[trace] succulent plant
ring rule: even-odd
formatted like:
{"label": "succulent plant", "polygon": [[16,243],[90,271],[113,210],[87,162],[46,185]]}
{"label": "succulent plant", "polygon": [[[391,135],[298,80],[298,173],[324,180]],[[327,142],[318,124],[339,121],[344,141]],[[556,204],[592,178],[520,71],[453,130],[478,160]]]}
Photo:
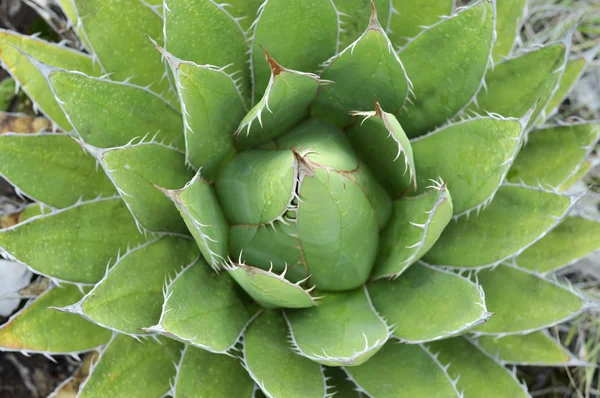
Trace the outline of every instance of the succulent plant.
{"label": "succulent plant", "polygon": [[596,300],[552,275],[600,246],[600,222],[568,214],[581,195],[563,192],[586,172],[586,159],[600,136],[597,122],[547,123],[594,55],[569,59],[570,35],[556,43],[519,50],[514,47],[526,0],[482,1],[457,9],[450,0],[255,0],[231,0],[229,6],[210,0],[61,0],[62,6],[85,46],[85,52],[7,31],[0,32],[0,60],[26,93],[58,129],[37,134],[0,136],[0,173],[34,203],[23,211],[18,224],[0,231],[0,245],[5,255],[52,281],[52,286],[0,327],[1,350],[72,356],[97,349],[88,378],[79,386],[79,397],[253,397],[327,397],[528,397],[527,389],[506,366],[519,364],[545,366],[585,365],[544,330],[598,305]]}

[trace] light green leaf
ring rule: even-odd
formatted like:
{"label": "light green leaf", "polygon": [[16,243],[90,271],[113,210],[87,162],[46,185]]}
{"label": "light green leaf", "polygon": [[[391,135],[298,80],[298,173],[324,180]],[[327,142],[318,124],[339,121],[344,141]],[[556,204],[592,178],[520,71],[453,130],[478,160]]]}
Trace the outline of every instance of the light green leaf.
{"label": "light green leaf", "polygon": [[173,190],[160,189],[164,194],[172,200],[179,211],[188,229],[196,241],[204,258],[213,268],[218,269],[228,256],[228,232],[229,226],[225,218],[212,186],[205,181],[199,171],[195,177],[182,188]]}
{"label": "light green leaf", "polygon": [[[548,102],[544,111],[546,118],[553,116],[557,111],[562,102],[564,101],[575,85],[580,79],[589,63],[589,61],[585,58],[579,58],[577,59],[569,60],[566,65],[564,72],[560,79],[558,87]],[[543,120],[538,120],[539,124],[543,122]]]}
{"label": "light green leaf", "polygon": [[548,273],[566,267],[589,254],[600,249],[600,222],[594,221],[579,217],[566,217],[558,226],[541,239],[518,256],[515,261],[519,267],[542,273]]}
{"label": "light green leaf", "polygon": [[298,354],[325,365],[332,366],[359,366],[368,360],[380,350],[390,336],[390,331],[384,320],[377,313],[365,288],[360,288],[353,291],[338,293],[327,293],[317,307],[298,310],[289,310],[284,313],[290,330],[290,337]]}
{"label": "light green leaf", "polygon": [[411,142],[415,160],[418,192],[423,192],[426,186],[430,185],[430,180],[441,178],[445,181],[452,196],[454,215],[467,214],[484,206],[492,200],[516,156],[521,145],[522,133],[527,122],[527,116],[523,120],[483,117],[463,121],[443,127],[427,135],[415,139]]}
{"label": "light green leaf", "polygon": [[584,309],[585,304],[583,300],[578,294],[567,287],[528,272],[504,265],[500,265],[494,269],[484,270],[478,273],[478,280],[485,292],[488,309],[495,314],[488,322],[477,327],[474,331],[484,334],[507,334],[524,333],[542,329],[562,322],[573,317],[580,311]]}
{"label": "light green leaf", "polygon": [[291,69],[308,72],[316,72],[320,64],[328,59],[336,53],[339,37],[339,19],[332,0],[267,0],[261,6],[250,38],[251,50],[251,70],[254,76],[254,97],[265,90],[269,83],[269,66],[263,59],[264,55],[261,46],[272,54],[275,59],[280,63]]}
{"label": "light green leaf", "polygon": [[405,196],[393,202],[393,211],[390,220],[380,235],[378,254],[372,274],[373,278],[388,276],[398,276],[430,250],[452,218],[453,208],[452,199],[444,183],[435,183],[430,189],[420,196],[413,197]]}
{"label": "light green leaf", "polygon": [[94,349],[108,342],[112,333],[76,315],[63,313],[47,307],[59,307],[71,304],[81,299],[83,293],[74,285],[66,285],[61,287],[54,287],[34,300],[0,327],[0,351],[23,351],[33,353],[62,354],[82,352]]}
{"label": "light green leaf", "polygon": [[342,367],[327,367],[323,367],[325,376],[328,377],[327,384],[331,386],[331,391],[335,392],[335,396],[347,398],[363,398],[362,394],[356,390],[359,388],[354,382],[350,380],[345,372]]}
{"label": "light green leaf", "polygon": [[559,188],[575,174],[594,147],[600,136],[600,123],[579,123],[571,125],[560,125],[534,130],[529,133],[526,145],[522,148],[507,176],[508,181],[515,182],[523,181],[526,185],[534,185],[541,184]]}
{"label": "light green leaf", "polygon": [[477,285],[463,277],[420,264],[415,264],[402,274],[399,278],[392,280],[380,280],[367,285],[373,301],[373,305],[394,328],[393,334],[404,342],[415,343],[437,340],[464,333],[471,328],[488,320],[491,315],[486,309],[483,290]]}
{"label": "light green leaf", "polygon": [[118,192],[126,203],[133,216],[142,227],[148,230],[158,232],[173,232],[184,233],[188,231],[177,209],[169,199],[155,187],[157,186],[168,189],[178,188],[187,183],[193,176],[193,172],[186,167],[183,153],[173,148],[153,142],[143,143],[102,150],[85,145],[86,149],[96,157],[117,188]]}
{"label": "light green leaf", "polygon": [[353,116],[361,116],[365,118],[361,123],[357,119],[354,125],[346,132],[355,149],[377,179],[388,191],[392,197],[397,197],[412,187],[416,188],[415,164],[412,147],[404,130],[393,115],[384,111],[376,99],[374,111],[366,112],[359,111],[353,112]]}
{"label": "light green leaf", "polygon": [[509,55],[514,46],[526,13],[527,0],[502,0],[497,3],[496,40],[493,51],[494,61],[498,61]]}
{"label": "light green leaf", "polygon": [[320,89],[319,95],[311,110],[312,116],[329,122],[339,127],[345,127],[353,121],[349,111],[372,109],[373,98],[377,98],[382,107],[394,114],[398,113],[405,102],[408,94],[408,85],[406,73],[402,64],[384,30],[377,19],[377,15],[373,15],[366,30],[357,40],[327,62],[325,70],[321,75],[322,79],[334,82]]}
{"label": "light green leaf", "polygon": [[40,134],[36,135],[12,134],[2,134],[0,138],[0,172],[4,178],[17,186],[19,190],[41,202],[53,207],[62,208],[72,205],[79,200],[89,200],[102,196],[113,196],[116,192],[114,186],[103,172],[97,169],[96,160],[85,153],[82,149],[71,137],[61,134]]}
{"label": "light green leaf", "polygon": [[563,218],[580,195],[566,196],[536,188],[513,185],[503,185],[499,190],[491,204],[476,217],[463,217],[448,225],[433,248],[424,257],[424,261],[430,264],[462,268],[471,268],[491,266],[519,254],[540,239]]}
{"label": "light green leaf", "polygon": [[5,253],[32,268],[35,272],[61,280],[85,283],[95,283],[102,279],[108,262],[115,259],[119,250],[125,252],[128,246],[137,246],[146,240],[136,227],[136,225],[124,203],[120,198],[109,198],[80,203],[71,207],[42,216],[34,217],[12,228],[0,231],[0,246]]}
{"label": "light green leaf", "polygon": [[238,359],[227,355],[217,355],[186,344],[182,354],[174,384],[173,398],[220,398],[243,397],[252,397],[254,383],[240,363]]}
{"label": "light green leaf", "polygon": [[326,387],[325,382],[320,365],[293,352],[287,341],[287,328],[285,322],[278,313],[271,311],[266,311],[250,324],[246,333],[243,352],[245,366],[252,378],[269,397],[302,398],[321,398],[325,395]]}
{"label": "light green leaf", "polygon": [[157,332],[186,341],[195,346],[214,352],[222,353],[231,349],[235,344],[251,319],[258,309],[226,273],[218,274],[211,269],[205,261],[201,260],[184,269],[167,287],[160,321],[157,325],[147,329],[148,331]]}
{"label": "light green leaf", "polygon": [[239,85],[246,98],[250,98],[251,90],[250,71],[247,64],[249,47],[246,41],[245,33],[240,25],[229,12],[227,7],[212,0],[165,0],[164,5],[166,11],[164,24],[165,42],[165,48],[176,57],[201,65],[213,65],[217,67],[227,67],[227,75],[231,78],[235,73],[235,80],[239,79]]}
{"label": "light green leaf", "polygon": [[414,398],[455,398],[461,396],[446,371],[445,366],[422,345],[414,345],[402,344],[392,339],[370,360],[361,366],[344,369],[368,396],[380,398],[397,398],[400,391],[403,396]]}
{"label": "light green leaf", "polygon": [[448,19],[443,19],[414,38],[399,54],[414,88],[414,97],[398,115],[398,120],[410,137],[415,137],[423,134],[442,124],[463,110],[480,89],[487,69],[493,43],[495,10],[495,2],[481,1]]}
{"label": "light green leaf", "polygon": [[249,30],[257,15],[259,7],[264,3],[264,0],[228,0],[227,4],[232,5],[226,9],[231,15],[238,19],[238,21],[242,27],[245,32]]}
{"label": "light green leaf", "polygon": [[375,7],[378,17],[382,21],[388,21],[390,17],[391,8],[390,0],[375,0],[372,2],[369,0],[333,0],[338,14],[342,29],[339,31],[338,50],[349,45],[357,39],[364,31],[365,27],[369,24],[369,20],[372,13],[371,2]]}
{"label": "light green leaf", "polygon": [[107,274],[79,303],[60,309],[64,311],[76,313],[84,316],[105,327],[124,333],[136,335],[141,333],[141,328],[156,324],[160,317],[163,301],[163,295],[162,288],[168,276],[173,276],[183,267],[189,264],[197,258],[199,254],[194,241],[185,238],[170,236],[167,236],[148,242],[125,253],[107,273]]}
{"label": "light green leaf", "polygon": [[172,340],[158,337],[156,342],[153,338],[140,341],[125,335],[117,335],[109,344],[101,354],[89,377],[80,387],[78,397],[85,398],[141,397],[161,397],[170,390],[170,380],[175,376],[176,370],[173,364],[178,362],[180,357],[181,344]]}
{"label": "light green leaf", "polygon": [[440,20],[441,16],[446,16],[452,14],[453,4],[453,0],[392,0],[391,3],[393,10],[389,17],[388,34],[393,43],[398,46],[403,45],[410,39],[418,35],[425,27],[433,24]]}
{"label": "light green leaf", "polygon": [[301,308],[312,307],[316,305],[315,298],[310,293],[314,288],[306,290],[301,286],[305,279],[295,283],[288,281],[285,277],[285,270],[282,274],[278,274],[270,270],[265,270],[244,264],[230,264],[226,269],[229,273],[252,298],[263,307],[268,308],[275,308],[279,307],[290,308]]}
{"label": "light green leaf", "polygon": [[93,61],[91,57],[86,54],[75,51],[71,49],[28,36],[24,36],[14,32],[0,30],[0,60],[3,66],[19,83],[30,99],[40,107],[44,114],[66,131],[70,130],[71,126],[59,105],[55,100],[54,96],[43,75],[17,48],[47,64],[68,70],[74,70],[95,76],[101,75],[102,71],[98,63]]}
{"label": "light green leaf", "polygon": [[520,384],[515,375],[510,372],[499,363],[478,349],[461,336],[453,339],[448,339],[429,343],[430,350],[435,353],[439,353],[439,358],[442,363],[451,363],[448,372],[453,379],[458,379],[457,386],[458,390],[464,392],[464,398],[530,398],[525,386]]}

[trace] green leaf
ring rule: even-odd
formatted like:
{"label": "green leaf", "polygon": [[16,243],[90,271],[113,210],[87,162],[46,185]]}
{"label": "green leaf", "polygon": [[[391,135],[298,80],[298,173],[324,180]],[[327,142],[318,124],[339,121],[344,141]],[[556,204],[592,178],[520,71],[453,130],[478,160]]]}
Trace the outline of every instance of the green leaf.
{"label": "green leaf", "polygon": [[136,145],[131,145],[103,150],[85,145],[86,149],[95,156],[111,179],[136,220],[142,227],[150,231],[187,233],[187,229],[177,209],[169,199],[155,187],[158,186],[169,189],[184,186],[193,176],[193,172],[186,167],[183,153],[176,149],[154,142],[143,142]]}
{"label": "green leaf", "polygon": [[441,339],[464,333],[471,328],[488,320],[491,315],[486,309],[483,291],[480,286],[463,277],[420,264],[416,264],[410,268],[399,278],[391,280],[379,280],[367,286],[373,300],[373,305],[394,328],[393,334],[403,341],[411,344]]}
{"label": "green leaf", "polygon": [[362,394],[358,390],[357,392],[358,387],[354,382],[350,380],[345,372],[342,367],[323,367],[325,376],[328,377],[327,383],[330,387],[333,392],[335,392],[335,396],[347,398],[363,398]]}
{"label": "green leaf", "polygon": [[418,192],[423,192],[425,187],[430,185],[430,180],[441,178],[445,181],[452,196],[454,215],[468,214],[474,210],[478,211],[492,200],[516,156],[521,145],[522,133],[528,120],[526,116],[523,120],[486,117],[471,119],[445,126],[429,134],[411,141],[415,158]]}
{"label": "green leaf", "polygon": [[33,353],[58,354],[76,353],[95,349],[110,340],[111,332],[91,323],[77,315],[62,313],[47,307],[58,307],[71,304],[82,298],[83,294],[76,285],[67,285],[60,287],[55,287],[44,293],[38,298],[29,302],[26,307],[16,314],[7,322],[0,327],[0,351],[21,351]]}
{"label": "green leaf", "polygon": [[290,330],[290,338],[293,343],[298,354],[322,364],[330,366],[359,366],[368,360],[380,350],[390,336],[390,332],[385,322],[376,311],[365,288],[360,288],[353,291],[338,293],[329,293],[320,301],[318,307],[298,310],[289,310],[284,313]]}
{"label": "green leaf", "polygon": [[80,387],[78,397],[85,398],[101,398],[124,397],[161,397],[170,390],[170,381],[175,375],[176,370],[173,364],[179,362],[181,344],[172,340],[158,337],[157,341],[149,339],[140,342],[126,335],[117,335],[102,352],[89,377]]}
{"label": "green leaf", "polygon": [[449,19],[443,19],[414,38],[399,54],[414,88],[414,96],[398,116],[399,121],[409,136],[414,137],[421,135],[440,125],[463,110],[480,89],[488,65],[494,37],[495,2],[483,1],[465,9]]}
{"label": "green leaf", "polygon": [[164,4],[165,12],[164,32],[165,36],[165,48],[176,57],[201,65],[214,65],[218,67],[227,67],[227,75],[230,77],[234,75],[246,97],[250,98],[250,72],[247,65],[249,48],[246,40],[245,33],[241,26],[224,5],[212,0],[166,0]]}
{"label": "green leaf", "polygon": [[265,91],[269,83],[269,66],[263,60],[264,55],[261,46],[268,51],[283,65],[299,71],[316,72],[320,64],[334,55],[337,51],[339,32],[339,19],[332,0],[267,0],[260,6],[257,18],[251,32],[250,42],[252,51],[250,63],[255,85],[253,96]]}
{"label": "green leaf", "polygon": [[311,110],[313,116],[331,123],[339,127],[345,127],[353,121],[348,112],[359,110],[372,109],[373,98],[377,98],[382,107],[394,114],[398,113],[405,102],[408,94],[408,81],[404,67],[382,27],[377,19],[377,15],[373,14],[366,31],[354,42],[327,62],[325,70],[321,75],[322,79],[334,82],[320,89],[319,95]]}
{"label": "green leaf", "polygon": [[435,183],[424,194],[414,197],[405,196],[393,202],[393,211],[390,220],[380,235],[378,254],[371,277],[376,278],[387,276],[397,277],[430,250],[452,218],[453,208],[452,199],[444,183]]}
{"label": "green leaf", "polygon": [[463,337],[461,337],[433,342],[428,344],[432,352],[439,354],[439,358],[442,363],[451,363],[448,372],[453,379],[458,379],[457,385],[458,391],[464,391],[464,398],[530,398],[525,386],[520,384],[515,375],[510,372],[499,363],[479,350]]}
{"label": "green leaf", "polygon": [[63,311],[76,313],[88,318],[102,326],[127,334],[136,335],[141,333],[141,328],[156,324],[160,317],[163,301],[163,295],[162,288],[167,276],[172,276],[183,267],[189,264],[197,258],[199,254],[195,244],[192,240],[173,236],[166,236],[148,242],[125,253],[107,273],[107,274],[80,302],[61,309]]}
{"label": "green leaf", "polygon": [[600,139],[600,123],[579,123],[571,125],[559,125],[531,131],[528,136],[527,142],[518,155],[507,177],[508,181],[515,182],[523,181],[525,184],[532,185],[542,184],[560,188],[578,171],[581,165],[595,147],[595,143]]}
{"label": "green leaf", "polygon": [[[372,15],[371,0],[332,0],[338,13],[341,26],[341,30],[339,30],[338,50],[347,46],[353,42],[363,33],[365,28],[369,23],[370,16]],[[391,9],[390,4],[390,0],[374,0],[372,3],[375,7],[381,21],[389,21]]]}
{"label": "green leaf", "polygon": [[0,111],[7,111],[11,105],[12,101],[16,94],[15,90],[16,88],[16,84],[15,80],[11,77],[6,77],[1,80],[0,85]]}
{"label": "green leaf", "polygon": [[77,16],[77,20],[80,24],[78,33],[88,45],[90,52],[95,55],[106,72],[112,73],[111,77],[118,82],[129,78],[134,85],[149,86],[151,90],[170,99],[174,98],[168,79],[164,78],[166,67],[163,62],[160,55],[152,45],[149,38],[162,39],[163,21],[161,15],[141,1],[111,0],[71,0],[73,9]]}
{"label": "green leaf", "polygon": [[579,217],[566,217],[558,226],[541,239],[518,256],[514,261],[519,267],[542,273],[554,272],[571,264],[593,252],[600,249],[600,222],[594,221]]}
{"label": "green leaf", "polygon": [[244,264],[230,264],[226,269],[229,273],[252,298],[263,307],[268,308],[275,308],[279,307],[290,308],[301,308],[312,307],[316,305],[315,298],[310,293],[314,288],[306,290],[302,287],[302,283],[306,281],[305,279],[295,283],[288,281],[285,277],[285,270],[282,274],[278,274],[270,270],[265,270]]}
{"label": "green leaf", "polygon": [[[575,85],[580,79],[589,63],[589,62],[585,57],[568,61],[559,82],[558,87],[546,105],[544,112],[546,118],[553,116],[557,111],[561,103],[564,101]],[[538,120],[539,124],[544,120]]]}
{"label": "green leaf", "polygon": [[416,188],[415,164],[412,147],[404,130],[392,113],[386,113],[376,99],[374,111],[366,112],[359,111],[353,112],[353,116],[361,116],[365,118],[361,123],[357,122],[346,132],[355,149],[377,179],[388,191],[393,198],[398,197],[412,187]]}
{"label": "green leaf", "polygon": [[66,131],[70,130],[71,126],[59,105],[55,100],[54,96],[43,74],[39,72],[35,65],[30,62],[25,55],[19,52],[15,47],[47,64],[63,69],[80,71],[87,74],[97,76],[103,73],[100,66],[96,63],[86,54],[75,51],[71,49],[28,36],[24,36],[14,32],[0,30],[0,60],[4,69],[10,72],[16,81],[21,85],[28,96],[48,117]]}
{"label": "green leaf", "polygon": [[173,398],[219,398],[242,397],[252,397],[254,383],[240,363],[238,359],[227,355],[217,355],[187,344],[183,351],[174,383]]}
{"label": "green leaf", "polygon": [[523,365],[546,366],[570,366],[580,362],[562,346],[560,342],[551,337],[546,331],[539,331],[525,335],[512,335],[503,337],[491,336],[480,336],[475,342],[479,348],[485,351],[496,358],[503,363]]}
{"label": "green leaf", "polygon": [[72,205],[79,200],[89,200],[102,196],[111,196],[116,193],[113,185],[102,170],[97,170],[95,159],[85,153],[82,149],[71,137],[61,134],[39,134],[35,135],[11,134],[0,135],[0,172],[3,177],[15,185],[28,196],[53,207],[62,208]]}
{"label": "green leaf", "polygon": [[148,331],[157,332],[186,341],[195,346],[214,352],[222,353],[231,350],[258,309],[227,274],[217,274],[203,261],[201,260],[187,267],[169,284],[166,290],[161,318],[157,325],[147,329]]}
{"label": "green leaf", "polygon": [[220,164],[235,153],[234,142],[234,133],[238,126],[238,122],[243,118],[247,111],[236,81],[221,68],[213,67],[209,65],[198,65],[190,62],[182,61],[163,51],[171,67],[180,99],[182,114],[184,120],[186,149],[186,162],[201,170],[207,179],[214,179]]}
{"label": "green leaf", "polygon": [[509,55],[514,46],[527,11],[527,0],[504,0],[497,2],[496,39],[493,51],[494,61],[498,61]]}
{"label": "green leaf", "polygon": [[231,15],[238,19],[239,25],[240,23],[245,33],[249,30],[257,15],[259,7],[264,3],[264,0],[228,0],[228,4],[231,6],[226,9]]}
{"label": "green leaf", "polygon": [[159,188],[164,194],[172,200],[179,211],[188,229],[196,241],[204,258],[213,268],[218,269],[228,256],[228,232],[229,226],[225,218],[212,186],[205,182],[198,171],[195,177],[182,188],[174,190],[167,190]]}
{"label": "green leaf", "polygon": [[482,334],[507,334],[524,333],[542,329],[562,322],[573,317],[584,308],[585,304],[583,300],[578,294],[567,287],[534,274],[504,265],[500,265],[494,269],[484,270],[478,273],[478,279],[486,294],[486,300],[489,310],[495,314],[488,322],[477,327],[475,331]]}
{"label": "green leaf", "polygon": [[404,45],[409,39],[418,35],[424,28],[437,22],[442,16],[446,16],[452,14],[453,4],[453,0],[392,0],[391,3],[393,9],[389,17],[388,34],[393,43],[397,45]]}
{"label": "green leaf", "polygon": [[434,356],[429,353],[426,348],[421,345],[413,345],[401,344],[397,341],[391,340],[370,360],[361,366],[345,368],[345,370],[360,387],[360,391],[371,397],[386,398],[397,398],[400,391],[403,396],[414,398],[454,398],[460,395],[454,384],[455,382],[448,376],[445,366]]}
{"label": "green leaf", "polygon": [[44,65],[38,65],[39,69],[44,70],[57,98],[75,130],[86,143],[103,148],[107,148],[125,145],[133,139],[149,135],[181,149],[185,148],[181,115],[166,102],[147,89],[127,83],[121,83],[56,69],[50,70]]}
{"label": "green leaf", "polygon": [[285,322],[280,315],[273,311],[266,311],[250,324],[246,333],[243,352],[244,365],[253,379],[269,397],[302,398],[322,398],[326,390],[326,386],[320,365],[293,352],[287,341],[287,328]]}
{"label": "green leaf", "polygon": [[462,268],[471,268],[491,266],[519,254],[540,239],[562,219],[580,196],[565,196],[545,190],[517,185],[502,185],[490,205],[476,217],[463,217],[448,225],[433,248],[424,257],[424,261],[430,264]]}
{"label": "green leaf", "polygon": [[[262,98],[241,121],[236,133],[237,147],[241,149],[246,149],[269,141],[278,138],[308,116],[309,108],[315,97],[321,81],[317,75],[291,70],[280,65],[265,52],[268,63],[271,67],[271,77]],[[266,63],[261,59],[261,65]]]}
{"label": "green leaf", "polygon": [[34,217],[12,228],[0,231],[0,246],[5,253],[30,267],[37,273],[61,280],[85,283],[95,283],[102,279],[108,262],[116,257],[119,250],[124,252],[128,246],[137,246],[145,241],[144,235],[140,234],[132,217],[121,198],[107,198],[82,203],[42,216]]}

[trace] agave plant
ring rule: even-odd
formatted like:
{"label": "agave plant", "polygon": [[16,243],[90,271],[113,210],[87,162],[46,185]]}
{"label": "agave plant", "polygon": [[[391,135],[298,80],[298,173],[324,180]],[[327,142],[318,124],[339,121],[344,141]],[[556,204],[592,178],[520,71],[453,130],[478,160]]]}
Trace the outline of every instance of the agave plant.
{"label": "agave plant", "polygon": [[449,0],[234,0],[228,5],[209,0],[61,0],[62,5],[85,46],[85,52],[7,31],[0,32],[0,60],[38,107],[57,127],[57,131],[28,135],[0,135],[0,173],[35,203],[25,209],[18,224],[0,231],[0,246],[7,257],[50,279],[53,285],[0,328],[1,350],[72,356],[97,349],[89,377],[79,386],[79,397],[253,397],[327,397],[525,397],[528,390],[506,365],[568,366],[585,365],[545,331],[599,304],[552,274],[600,246],[600,223],[568,214],[581,195],[564,193],[590,166],[585,162],[600,133],[597,122],[547,123],[594,55],[569,59],[570,38],[529,49],[514,49],[526,1],[479,1],[459,9]]}

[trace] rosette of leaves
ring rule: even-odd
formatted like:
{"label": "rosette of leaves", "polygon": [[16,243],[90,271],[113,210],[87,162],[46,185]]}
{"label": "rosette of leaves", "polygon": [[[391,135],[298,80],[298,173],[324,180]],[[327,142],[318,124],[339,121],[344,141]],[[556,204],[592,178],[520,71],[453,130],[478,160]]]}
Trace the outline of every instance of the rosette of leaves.
{"label": "rosette of leaves", "polygon": [[62,0],[62,5],[87,49],[86,53],[6,31],[0,32],[1,61],[46,116],[63,132],[0,136],[1,174],[37,203],[26,209],[19,224],[0,232],[3,253],[53,281],[54,287],[31,302],[0,329],[1,349],[53,355],[100,351],[79,391],[79,397],[245,397],[264,395],[271,397],[369,396],[374,397],[528,397],[527,389],[505,365],[585,366],[544,330],[597,305],[590,298],[551,275],[599,246],[600,223],[567,214],[580,196],[563,192],[586,171],[586,158],[600,135],[597,123],[546,123],[592,58],[569,59],[570,36],[556,43],[512,52],[526,1],[482,1],[455,10],[450,0],[265,0],[236,0],[227,5],[210,0]]}

